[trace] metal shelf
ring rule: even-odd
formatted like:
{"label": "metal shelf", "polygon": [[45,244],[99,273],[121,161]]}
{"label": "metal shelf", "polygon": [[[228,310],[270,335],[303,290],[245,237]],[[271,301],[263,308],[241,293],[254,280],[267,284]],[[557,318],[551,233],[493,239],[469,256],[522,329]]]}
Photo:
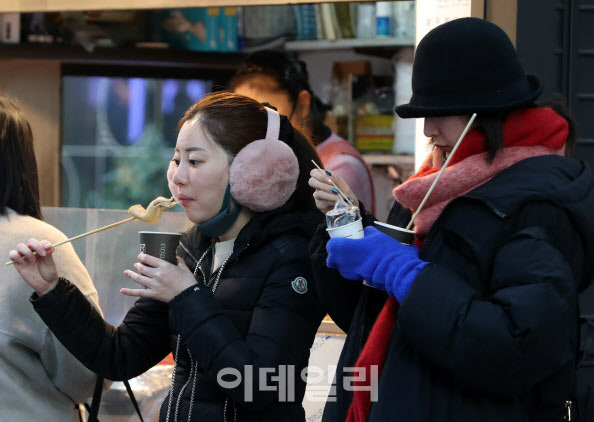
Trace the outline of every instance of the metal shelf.
{"label": "metal shelf", "polygon": [[414,38],[396,37],[386,37],[384,38],[377,38],[361,39],[357,38],[330,40],[315,40],[293,41],[288,42],[284,45],[286,50],[297,51],[320,50],[356,49],[369,48],[386,48],[388,49],[414,46]]}
{"label": "metal shelf", "polygon": [[397,164],[405,166],[414,166],[414,156],[410,155],[394,154],[373,154],[363,153],[362,156],[366,163],[371,166],[376,165],[392,165]]}
{"label": "metal shelf", "polygon": [[110,47],[97,47],[91,52],[84,50],[80,45],[56,44],[24,43],[22,44],[0,44],[0,59],[14,59],[51,60],[68,63],[109,64],[155,66],[186,68],[234,69],[245,57],[245,53],[233,52],[200,52],[162,48]]}
{"label": "metal shelf", "polygon": [[[153,9],[187,7],[208,7],[231,6],[281,5],[292,4],[317,3],[322,1],[309,0],[272,0],[171,0],[71,0],[11,0],[0,2],[0,13],[9,12],[33,12],[102,10],[141,9]],[[325,2],[339,2],[345,0],[322,0]],[[358,0],[361,1],[373,1],[371,0]]]}

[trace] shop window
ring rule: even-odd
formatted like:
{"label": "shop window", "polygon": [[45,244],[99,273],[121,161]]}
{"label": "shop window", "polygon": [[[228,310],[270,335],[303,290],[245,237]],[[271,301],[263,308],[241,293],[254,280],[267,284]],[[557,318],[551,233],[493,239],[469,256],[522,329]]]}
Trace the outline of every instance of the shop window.
{"label": "shop window", "polygon": [[126,209],[133,204],[147,204],[158,195],[169,196],[166,178],[166,170],[176,142],[178,121],[193,103],[211,90],[214,81],[203,79],[173,79],[142,77],[75,76],[63,76],[62,85],[62,135],[61,158],[61,205],[68,207]]}

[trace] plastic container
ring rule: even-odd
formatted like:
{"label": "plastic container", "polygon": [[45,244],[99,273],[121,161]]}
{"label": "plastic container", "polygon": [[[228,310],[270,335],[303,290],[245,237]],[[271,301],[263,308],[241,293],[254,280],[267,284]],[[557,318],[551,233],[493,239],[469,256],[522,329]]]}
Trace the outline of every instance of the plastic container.
{"label": "plastic container", "polygon": [[360,239],[364,237],[364,231],[361,218],[355,222],[338,227],[334,228],[328,228],[326,229],[328,233],[331,238],[339,238]]}
{"label": "plastic container", "polygon": [[[393,59],[394,71],[395,74],[394,79],[395,105],[408,103],[412,95],[412,86],[411,82],[414,51],[412,47],[402,48]],[[415,119],[404,119],[394,116],[394,141],[392,145],[392,153],[399,154],[414,155],[415,151]]]}
{"label": "plastic container", "polygon": [[358,4],[357,23],[357,38],[374,38],[376,35],[376,20],[375,15],[376,9],[374,4]]}
{"label": "plastic container", "polygon": [[392,6],[392,2],[385,1],[381,2],[376,2],[376,33],[377,37],[387,37],[391,36],[391,26]]}

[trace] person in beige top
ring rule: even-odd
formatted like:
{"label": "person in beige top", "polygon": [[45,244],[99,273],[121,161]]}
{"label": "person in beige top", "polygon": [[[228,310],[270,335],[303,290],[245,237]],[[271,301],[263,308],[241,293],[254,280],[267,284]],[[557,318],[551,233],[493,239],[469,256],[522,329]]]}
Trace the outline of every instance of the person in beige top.
{"label": "person in beige top", "polygon": [[[62,346],[30,305],[29,298],[33,290],[26,284],[13,266],[1,268],[0,284],[0,422],[41,421],[56,422],[79,421],[78,404],[86,402],[92,395],[97,376],[87,369]],[[39,201],[38,178],[31,129],[23,113],[13,101],[0,95],[0,250],[7,254],[16,242],[22,242],[34,237],[41,237],[53,243],[66,239],[65,235],[57,229],[43,221]],[[87,272],[70,243],[59,247],[54,256],[65,276],[72,280],[99,312],[98,295]]]}

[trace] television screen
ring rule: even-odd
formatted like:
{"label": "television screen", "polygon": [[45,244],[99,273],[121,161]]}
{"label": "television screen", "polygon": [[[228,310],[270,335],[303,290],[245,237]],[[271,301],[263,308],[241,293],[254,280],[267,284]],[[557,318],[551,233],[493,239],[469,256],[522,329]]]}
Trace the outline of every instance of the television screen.
{"label": "television screen", "polygon": [[177,79],[133,77],[77,76],[63,76],[62,90],[61,205],[67,207],[126,209],[134,204],[146,205],[157,196],[169,196],[166,178],[166,172],[176,141],[178,122],[189,107],[212,88],[214,81],[202,79]]}

